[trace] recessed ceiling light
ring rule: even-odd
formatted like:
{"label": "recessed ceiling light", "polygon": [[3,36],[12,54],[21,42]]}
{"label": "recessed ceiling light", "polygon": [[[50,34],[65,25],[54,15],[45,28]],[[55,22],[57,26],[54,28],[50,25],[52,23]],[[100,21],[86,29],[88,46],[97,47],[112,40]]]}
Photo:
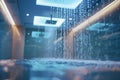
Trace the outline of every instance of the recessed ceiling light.
{"label": "recessed ceiling light", "polygon": [[27,35],[30,35],[30,33],[27,33]]}
{"label": "recessed ceiling light", "polygon": [[84,0],[36,0],[36,5],[50,6],[57,7],[65,8],[74,9]]}
{"label": "recessed ceiling light", "polygon": [[60,27],[63,23],[65,20],[66,19],[56,18],[52,18],[52,19],[51,21],[50,17],[36,16],[34,16],[34,18],[33,25],[37,26],[41,26],[52,27]]}
{"label": "recessed ceiling light", "polygon": [[31,15],[27,13],[26,16],[27,16]]}

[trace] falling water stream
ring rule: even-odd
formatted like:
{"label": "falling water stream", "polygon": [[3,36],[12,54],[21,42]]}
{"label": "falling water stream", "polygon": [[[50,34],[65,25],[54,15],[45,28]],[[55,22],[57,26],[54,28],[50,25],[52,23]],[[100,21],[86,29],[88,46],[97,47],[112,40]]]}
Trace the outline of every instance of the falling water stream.
{"label": "falling water stream", "polygon": [[[100,20],[93,24],[92,24],[87,28],[81,32],[77,32],[70,37],[71,36],[68,37],[69,34],[73,27],[77,25],[76,23],[80,23],[84,21],[92,15],[93,15],[107,5],[107,3],[109,3],[113,0],[106,0],[106,4],[104,0],[83,0],[83,1],[75,10],[63,8],[51,7],[52,15],[52,17],[61,18],[63,18],[67,21],[60,25],[62,26],[57,28],[51,27],[53,28],[45,26],[44,34],[42,35],[38,35],[41,37],[31,37],[32,31],[31,32],[26,30],[26,34],[27,38],[25,40],[25,56],[29,59],[17,60],[16,59],[10,60],[0,60],[0,80],[120,80],[120,61],[119,63],[120,57],[120,53],[119,45],[120,41],[119,34],[120,25],[117,24],[117,20],[116,23],[112,21],[112,15],[114,15],[114,13],[112,13]],[[41,33],[43,31],[39,30],[33,32]],[[32,57],[27,57],[32,54],[35,56],[31,58]],[[38,53],[43,55],[37,55],[37,53]],[[120,19],[119,17],[118,21],[119,23]],[[40,53],[43,51],[45,53]],[[120,8],[117,9],[120,10]],[[30,54],[26,53],[32,53]]]}

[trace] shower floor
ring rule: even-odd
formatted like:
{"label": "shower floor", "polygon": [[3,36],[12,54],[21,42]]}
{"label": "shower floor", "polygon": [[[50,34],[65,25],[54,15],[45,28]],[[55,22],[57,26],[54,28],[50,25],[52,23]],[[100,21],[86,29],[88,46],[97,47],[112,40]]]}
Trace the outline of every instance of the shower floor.
{"label": "shower floor", "polygon": [[44,59],[35,59],[13,60],[0,60],[0,80],[120,80],[120,62],[109,61],[105,61],[87,60],[76,60],[58,59],[50,59],[46,58]]}

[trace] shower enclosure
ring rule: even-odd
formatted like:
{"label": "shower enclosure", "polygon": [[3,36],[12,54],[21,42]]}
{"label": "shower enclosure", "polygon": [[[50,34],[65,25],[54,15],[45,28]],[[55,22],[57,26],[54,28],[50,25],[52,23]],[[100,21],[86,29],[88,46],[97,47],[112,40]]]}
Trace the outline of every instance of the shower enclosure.
{"label": "shower enclosure", "polygon": [[[0,80],[120,80],[120,44],[119,46],[120,40],[120,0],[68,0],[70,1],[64,0],[1,0],[0,3],[0,73]],[[9,12],[4,12],[8,9],[10,11],[9,15],[6,14]]]}

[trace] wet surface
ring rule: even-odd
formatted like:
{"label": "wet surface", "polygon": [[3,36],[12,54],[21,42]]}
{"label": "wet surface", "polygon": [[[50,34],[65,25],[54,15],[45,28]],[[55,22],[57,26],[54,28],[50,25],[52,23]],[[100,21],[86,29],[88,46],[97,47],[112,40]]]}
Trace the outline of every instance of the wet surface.
{"label": "wet surface", "polygon": [[85,60],[73,60],[55,59],[26,59],[22,60],[0,60],[0,80],[120,80],[120,62],[108,61],[103,61]]}

